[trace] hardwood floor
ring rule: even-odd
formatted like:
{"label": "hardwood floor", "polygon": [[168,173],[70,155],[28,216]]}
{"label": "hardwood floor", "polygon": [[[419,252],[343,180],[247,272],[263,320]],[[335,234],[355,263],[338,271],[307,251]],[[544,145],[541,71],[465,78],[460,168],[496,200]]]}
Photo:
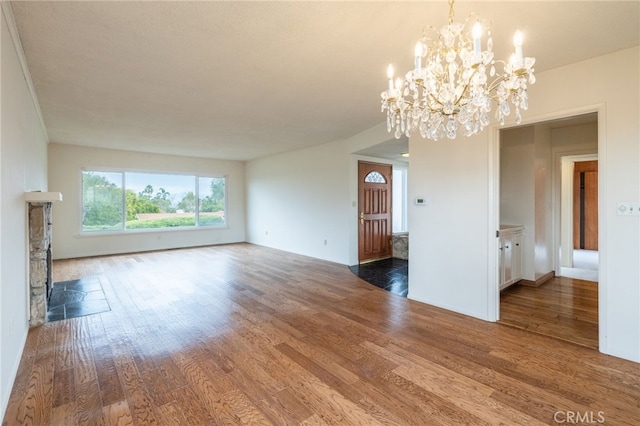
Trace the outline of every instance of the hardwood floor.
{"label": "hardwood floor", "polygon": [[500,306],[500,323],[501,323],[598,349],[598,283],[563,277],[556,277],[539,287],[530,287],[515,285],[506,289],[501,293]]}
{"label": "hardwood floor", "polygon": [[640,425],[640,370],[638,364],[607,356],[585,347],[452,313],[397,296],[364,282],[344,266],[246,244],[54,262],[54,279],[58,281],[98,275],[112,310],[108,312],[49,323],[30,331],[3,424],[63,425],[68,424],[132,425],[275,424],[289,425],[350,424],[442,425],[551,424],[575,417],[575,413],[597,419],[600,414],[608,424]]}

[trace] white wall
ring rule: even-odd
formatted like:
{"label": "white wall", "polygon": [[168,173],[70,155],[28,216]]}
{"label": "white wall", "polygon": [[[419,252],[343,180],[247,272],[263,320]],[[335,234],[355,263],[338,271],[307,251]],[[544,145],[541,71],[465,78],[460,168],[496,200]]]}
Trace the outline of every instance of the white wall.
{"label": "white wall", "polygon": [[[244,162],[131,152],[83,147],[53,143],[49,147],[49,189],[63,193],[64,201],[53,206],[53,255],[55,259],[155,250],[238,242],[245,241],[245,195]],[[114,235],[80,235],[81,223],[81,178],[82,168],[114,168],[128,170],[177,173],[227,175],[227,204],[226,215],[228,228],[197,228],[186,230],[173,230],[121,233]]]}
{"label": "white wall", "polygon": [[544,124],[502,130],[500,136],[500,223],[524,225],[522,253],[524,279],[534,281],[553,271],[553,246],[554,242],[552,220],[552,148],[551,128]]}
{"label": "white wall", "polygon": [[551,129],[552,146],[554,151],[558,151],[563,153],[567,152],[571,153],[589,151],[596,153],[598,146],[598,131],[597,122],[592,123],[579,124]]}
{"label": "white wall", "polygon": [[28,278],[27,213],[24,192],[35,190],[47,191],[47,140],[23,73],[9,30],[9,25],[13,23],[12,18],[6,19],[4,6],[1,22],[1,75],[0,96],[1,100],[0,141],[0,292],[0,419],[4,415],[28,330]]}
{"label": "white wall", "polygon": [[347,259],[349,245],[348,236],[346,231],[349,213],[348,172],[348,158],[344,155],[337,155],[334,149],[324,146],[295,151],[247,163],[248,242],[342,263]]}
{"label": "white wall", "polygon": [[379,125],[348,139],[311,148],[294,151],[248,162],[246,167],[247,195],[247,240],[252,243],[345,264],[357,264],[357,160],[366,158],[350,154],[369,146],[375,145],[391,138],[384,127]]}
{"label": "white wall", "polygon": [[551,133],[549,127],[544,125],[534,126],[534,153],[535,209],[535,280],[553,271],[553,247],[552,206],[552,189],[551,180],[552,174],[551,145]]}
{"label": "white wall", "polygon": [[[417,137],[410,138],[409,199],[409,298],[480,318],[488,319],[488,274],[493,270],[494,277],[492,281],[497,286],[495,255],[497,248],[489,249],[488,238],[494,239],[498,224],[489,224],[489,204],[491,190],[489,177],[490,144],[486,134],[477,137],[435,142]],[[425,206],[416,206],[413,200],[419,196],[425,198],[427,202]],[[488,255],[490,249],[493,256]]]}
{"label": "white wall", "polygon": [[522,267],[523,279],[535,281],[535,228],[536,218],[535,214],[534,145],[534,126],[526,126],[513,129],[507,129],[500,132],[500,223],[507,225],[524,225],[522,249]]}
{"label": "white wall", "polygon": [[[616,216],[616,201],[640,201],[640,115],[639,102],[640,48],[636,47],[538,74],[538,82],[530,88],[530,110],[524,113],[525,124],[589,112],[599,111],[600,233],[601,262],[600,267],[600,351],[640,362],[640,226],[638,217]],[[498,130],[494,128],[475,137],[435,143],[414,137],[410,139],[411,165],[409,172],[409,197],[419,194],[430,198],[430,205],[426,207],[410,207],[410,274],[409,297],[488,320],[496,320],[498,297],[495,256],[498,201]]]}

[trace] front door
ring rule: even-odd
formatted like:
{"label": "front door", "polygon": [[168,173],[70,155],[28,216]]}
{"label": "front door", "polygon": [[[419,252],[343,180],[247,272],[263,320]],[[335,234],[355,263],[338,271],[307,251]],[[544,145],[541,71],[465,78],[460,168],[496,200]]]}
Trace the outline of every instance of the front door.
{"label": "front door", "polygon": [[359,262],[362,263],[372,260],[392,257],[392,219],[391,215],[392,187],[392,165],[360,161],[358,169],[358,193],[359,253]]}

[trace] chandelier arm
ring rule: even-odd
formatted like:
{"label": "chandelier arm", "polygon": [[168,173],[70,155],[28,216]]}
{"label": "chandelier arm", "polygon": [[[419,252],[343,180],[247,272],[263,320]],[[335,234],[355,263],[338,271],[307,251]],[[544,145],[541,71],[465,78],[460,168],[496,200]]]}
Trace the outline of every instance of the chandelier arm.
{"label": "chandelier arm", "polygon": [[425,41],[432,40],[435,42],[436,40],[441,43],[443,43],[442,37],[440,33],[434,26],[430,25],[428,25],[427,28],[429,28],[436,36],[435,38],[431,39],[429,39],[423,29],[423,37]]}
{"label": "chandelier arm", "polygon": [[[441,102],[437,99],[433,93],[429,92],[427,92],[427,98],[425,101],[425,108],[428,108],[430,112],[431,111],[440,112],[444,107]],[[433,108],[431,105],[434,103],[440,107],[438,108]],[[420,88],[422,89],[426,88],[421,83]],[[434,102],[430,103],[428,102],[430,98]]]}
{"label": "chandelier arm", "polygon": [[[425,108],[432,112],[443,113],[444,105],[437,99],[433,93],[428,93],[428,99],[432,100],[431,104],[427,101],[425,105]],[[464,95],[468,90],[470,85],[467,83],[459,98],[455,102],[456,106],[460,102]],[[419,88],[424,89],[424,85],[419,83]],[[418,105],[417,109],[421,109]],[[444,114],[447,115],[449,114]]]}
{"label": "chandelier arm", "polygon": [[439,112],[441,113],[444,108],[444,105],[436,98],[435,98],[434,94],[430,93],[428,94],[428,98],[433,100],[434,103],[438,106],[440,106],[438,108],[434,108],[427,102],[426,108],[433,112]]}
{"label": "chandelier arm", "polygon": [[470,84],[471,81],[478,71],[478,67],[475,67],[473,71],[473,72],[465,85],[463,90],[458,98],[455,103],[456,105],[460,103],[460,102],[463,98],[465,94],[469,90]]}
{"label": "chandelier arm", "polygon": [[[463,92],[462,90],[461,94],[455,102],[454,105],[458,105],[464,97],[464,95],[469,89],[470,85],[468,82],[464,87]],[[467,103],[463,104],[466,105],[466,104]]]}
{"label": "chandelier arm", "polygon": [[500,84],[501,83],[506,80],[502,74],[501,76],[497,77],[488,87],[487,89],[489,93],[495,91]]}

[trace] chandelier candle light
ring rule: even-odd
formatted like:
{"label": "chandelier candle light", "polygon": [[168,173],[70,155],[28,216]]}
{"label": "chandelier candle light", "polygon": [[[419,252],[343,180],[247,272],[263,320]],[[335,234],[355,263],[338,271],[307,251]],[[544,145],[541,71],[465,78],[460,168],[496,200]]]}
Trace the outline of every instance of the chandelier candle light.
{"label": "chandelier candle light", "polygon": [[[470,16],[464,24],[454,23],[453,0],[449,0],[449,23],[439,31],[429,27],[437,36],[432,40],[425,33],[415,46],[414,69],[406,73],[405,79],[397,78],[394,83],[394,72],[392,64],[387,69],[388,89],[382,92],[382,111],[387,111],[387,130],[399,138],[404,134],[409,138],[416,129],[421,136],[435,141],[446,135],[450,139],[456,139],[459,126],[464,129],[464,135],[469,136],[480,133],[489,123],[489,114],[494,99],[497,103],[496,117],[502,126],[511,109],[509,102],[514,106],[516,124],[522,123],[521,110],[528,109],[527,84],[535,84],[534,68],[535,58],[523,56],[523,37],[521,31],[516,31],[513,40],[515,51],[508,62],[494,59],[491,31],[487,25],[486,51],[482,51],[483,21],[476,15]],[[473,17],[475,21],[470,38],[464,32],[467,24]],[[497,72],[496,67],[502,68],[502,73]]]}

